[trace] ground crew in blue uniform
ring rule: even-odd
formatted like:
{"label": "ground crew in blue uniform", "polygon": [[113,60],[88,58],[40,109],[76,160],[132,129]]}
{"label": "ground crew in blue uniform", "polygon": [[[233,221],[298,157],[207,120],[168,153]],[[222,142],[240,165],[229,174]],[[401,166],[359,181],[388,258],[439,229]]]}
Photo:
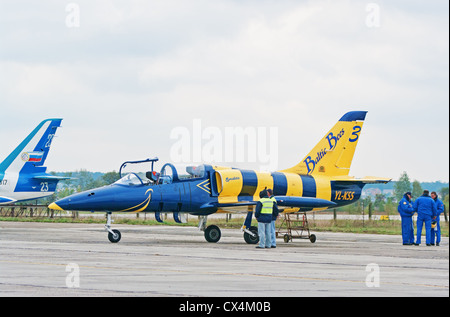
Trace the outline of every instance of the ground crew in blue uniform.
{"label": "ground crew in blue uniform", "polygon": [[431,245],[435,245],[435,238],[436,240],[436,246],[440,245],[441,238],[440,221],[440,215],[444,210],[444,206],[443,202],[439,199],[437,193],[433,191],[431,194],[431,197],[435,202],[437,210],[436,221],[436,225],[434,229],[432,226],[431,233]]}
{"label": "ground crew in blue uniform", "polygon": [[425,223],[426,235],[426,245],[431,247],[431,224],[432,220],[436,218],[437,210],[436,205],[433,199],[429,195],[429,191],[424,189],[423,195],[416,199],[413,205],[414,210],[418,213],[417,224],[417,236],[415,245],[420,245],[421,241],[421,235],[424,222]]}
{"label": "ground crew in blue uniform", "polygon": [[412,217],[414,213],[414,209],[412,203],[412,197],[411,192],[406,192],[403,197],[400,201],[398,207],[398,212],[400,213],[402,226],[402,237],[403,245],[410,245],[414,244],[414,228],[413,221]]}
{"label": "ground crew in blue uniform", "polygon": [[[276,248],[276,221],[279,214],[279,212],[278,208],[274,209],[272,214],[271,231],[271,248]],[[268,194],[269,198],[273,200],[274,204],[274,206],[277,206],[277,202],[274,196],[273,197],[273,193],[272,189],[267,189]]]}
{"label": "ground crew in blue uniform", "polygon": [[255,209],[255,217],[258,222],[258,226],[259,244],[256,248],[271,248],[271,232],[270,227],[272,220],[272,214],[275,209],[278,211],[277,207],[273,200],[268,197],[267,189],[264,190],[259,193],[261,198],[258,202]]}

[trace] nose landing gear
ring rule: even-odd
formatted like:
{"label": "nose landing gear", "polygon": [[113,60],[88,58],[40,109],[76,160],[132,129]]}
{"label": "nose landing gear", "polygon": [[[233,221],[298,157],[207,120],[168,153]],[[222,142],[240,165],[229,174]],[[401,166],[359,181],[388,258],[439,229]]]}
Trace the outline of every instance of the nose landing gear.
{"label": "nose landing gear", "polygon": [[108,233],[108,238],[110,242],[115,243],[119,242],[121,239],[121,234],[119,230],[115,229],[111,229],[111,224],[113,221],[111,217],[111,212],[107,212],[107,222],[105,225],[105,229]]}

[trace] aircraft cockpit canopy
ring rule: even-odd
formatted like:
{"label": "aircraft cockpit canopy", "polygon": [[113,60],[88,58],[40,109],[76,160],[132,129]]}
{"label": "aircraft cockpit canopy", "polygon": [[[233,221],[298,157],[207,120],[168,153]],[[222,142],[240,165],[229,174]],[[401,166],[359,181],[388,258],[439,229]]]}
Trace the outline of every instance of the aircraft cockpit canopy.
{"label": "aircraft cockpit canopy", "polygon": [[[164,164],[159,172],[155,171],[154,164],[158,161],[158,157],[157,158],[149,159],[137,161],[128,161],[123,163],[119,170],[119,174],[121,177],[115,184],[126,186],[153,185],[169,184],[175,182],[196,178],[204,178],[207,174],[205,165],[193,166],[178,166],[178,169],[171,163]],[[130,171],[125,174],[124,169],[129,165],[143,164],[141,163],[151,163],[151,170],[147,169],[142,170],[139,172],[134,168],[133,172]],[[178,174],[178,170],[183,171],[182,174]],[[183,170],[185,167],[185,173]]]}
{"label": "aircraft cockpit canopy", "polygon": [[188,166],[186,167],[186,171],[191,177],[192,178],[203,178],[205,175],[205,165],[200,165],[198,166]]}
{"label": "aircraft cockpit canopy", "polygon": [[118,185],[133,186],[138,186],[143,185],[143,183],[141,179],[137,174],[133,173],[129,173],[114,183],[114,184]]}

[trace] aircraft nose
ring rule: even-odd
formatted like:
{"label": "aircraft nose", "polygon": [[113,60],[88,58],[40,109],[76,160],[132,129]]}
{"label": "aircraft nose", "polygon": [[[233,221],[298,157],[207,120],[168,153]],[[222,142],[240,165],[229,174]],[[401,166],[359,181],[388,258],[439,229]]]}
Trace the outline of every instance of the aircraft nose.
{"label": "aircraft nose", "polygon": [[[73,194],[56,201],[49,205],[50,209],[61,211],[62,210],[67,211],[71,210],[84,211],[89,211],[98,210],[99,206],[102,207],[104,203],[110,202],[114,200],[114,196],[110,192],[110,188],[108,187],[102,188],[92,189],[88,191]],[[100,210],[104,210],[101,207]]]}
{"label": "aircraft nose", "polygon": [[63,198],[52,203],[48,206],[49,209],[61,211],[66,210],[70,210],[70,199],[66,197],[67,198]]}
{"label": "aircraft nose", "polygon": [[52,203],[48,206],[49,209],[63,211],[63,209],[54,202]]}

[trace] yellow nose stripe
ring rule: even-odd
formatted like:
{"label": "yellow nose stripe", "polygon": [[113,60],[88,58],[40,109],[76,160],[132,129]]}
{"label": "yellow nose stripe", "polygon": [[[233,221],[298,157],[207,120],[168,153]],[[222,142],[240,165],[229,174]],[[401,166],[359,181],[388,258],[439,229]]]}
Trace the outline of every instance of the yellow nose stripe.
{"label": "yellow nose stripe", "polygon": [[52,203],[47,207],[53,210],[59,210],[61,211],[64,210],[55,203]]}

